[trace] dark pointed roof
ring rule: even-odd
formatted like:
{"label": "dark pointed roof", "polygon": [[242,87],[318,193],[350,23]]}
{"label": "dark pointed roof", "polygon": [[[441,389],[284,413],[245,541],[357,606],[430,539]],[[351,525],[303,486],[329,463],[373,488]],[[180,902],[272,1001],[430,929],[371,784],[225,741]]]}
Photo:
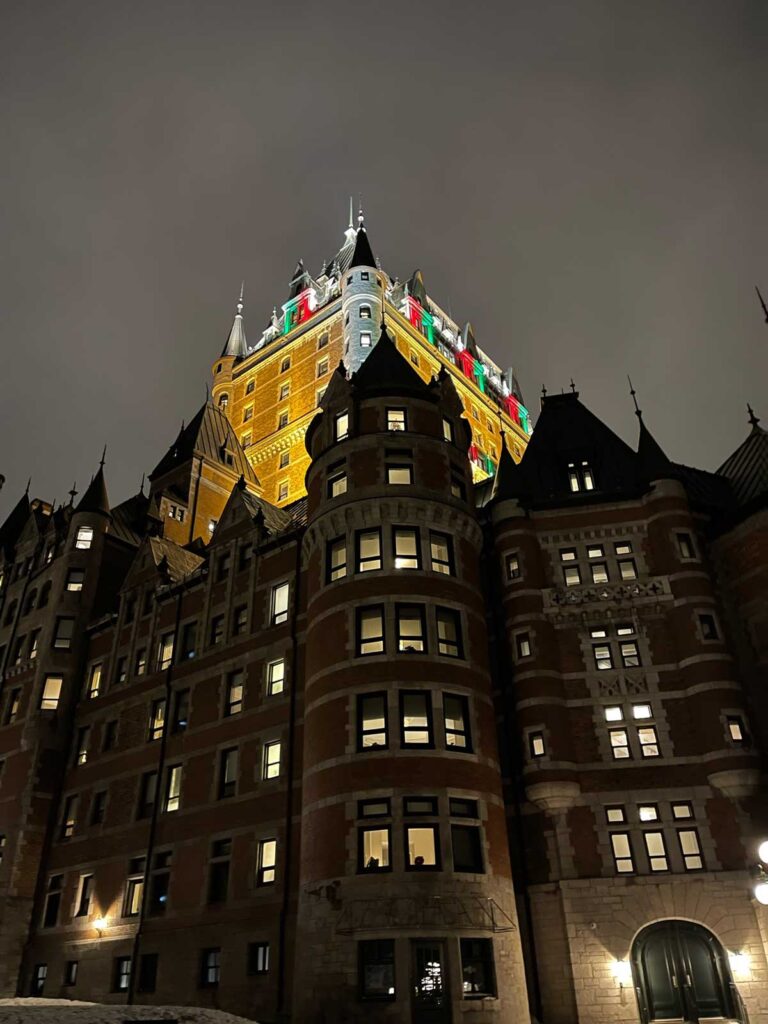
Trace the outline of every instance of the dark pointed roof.
{"label": "dark pointed roof", "polygon": [[313,283],[311,276],[306,270],[304,266],[303,260],[299,259],[290,282],[289,298],[295,298]]}
{"label": "dark pointed roof", "polygon": [[673,479],[678,476],[673,465],[661,447],[643,422],[642,415],[638,413],[640,426],[637,455],[640,472],[649,482],[662,479]]}
{"label": "dark pointed roof", "polygon": [[411,366],[398,350],[384,323],[378,341],[360,368],[352,377],[350,382],[359,395],[385,394],[394,396],[401,395],[411,395],[437,402],[437,397],[430,387]]}
{"label": "dark pointed roof", "polygon": [[406,286],[409,294],[415,299],[425,308],[427,304],[427,294],[422,273],[420,269],[416,269],[408,281]]}
{"label": "dark pointed roof", "polygon": [[12,547],[15,543],[29,518],[31,511],[28,493],[26,490],[0,527],[0,549]]}
{"label": "dark pointed roof", "polygon": [[474,356],[478,355],[477,345],[472,324],[468,321],[467,321],[461,331],[461,337],[465,348]]}
{"label": "dark pointed roof", "polygon": [[222,352],[222,357],[230,356],[237,359],[242,358],[247,354],[247,345],[242,314],[243,308],[243,289],[241,288],[240,296],[237,305],[237,311],[228,337]]}
{"label": "dark pointed roof", "polygon": [[768,432],[759,426],[759,420],[751,413],[750,422],[752,427],[747,437],[742,443],[725,461],[716,472],[729,481],[737,504],[741,507],[766,498],[768,494]]}
{"label": "dark pointed roof", "polygon": [[491,494],[491,501],[518,498],[520,491],[520,472],[507,446],[503,433],[502,432],[501,445],[501,452],[493,483]]}
{"label": "dark pointed roof", "polygon": [[84,513],[101,514],[111,519],[110,508],[104,476],[103,464],[96,473],[75,509],[75,513]]}
{"label": "dark pointed roof", "polygon": [[[190,423],[181,430],[174,443],[149,476],[150,481],[156,479],[197,455],[244,477],[246,481],[257,486],[259,482],[226,415],[213,405],[210,401],[206,401]],[[224,457],[227,452],[233,457],[233,464],[229,465]]]}
{"label": "dark pointed roof", "polygon": [[365,227],[361,224],[357,232],[354,250],[349,265],[350,269],[358,266],[376,268],[376,263]]}

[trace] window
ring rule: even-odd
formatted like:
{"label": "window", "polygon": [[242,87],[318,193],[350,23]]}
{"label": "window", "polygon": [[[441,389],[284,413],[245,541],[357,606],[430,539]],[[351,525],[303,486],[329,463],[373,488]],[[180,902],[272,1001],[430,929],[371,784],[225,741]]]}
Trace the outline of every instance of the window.
{"label": "window", "polygon": [[70,987],[75,985],[77,981],[78,967],[80,961],[74,960],[65,961],[64,978],[63,982],[65,986]]}
{"label": "window", "polygon": [[460,500],[465,500],[466,494],[466,489],[464,484],[460,477],[452,474],[450,488],[452,496]]}
{"label": "window", "polygon": [[229,396],[225,393],[220,395],[218,403],[219,407],[222,412],[226,412],[229,400]]}
{"label": "window", "polygon": [[329,334],[326,332],[319,336],[317,345],[318,351],[328,346],[329,342]]}
{"label": "window", "polygon": [[361,305],[359,311],[359,315],[361,319],[371,319],[371,307],[368,305]]}
{"label": "window", "polygon": [[567,587],[581,585],[581,571],[578,565],[563,566],[563,575],[565,584]]}
{"label": "window", "polygon": [[42,585],[38,602],[38,608],[43,608],[47,606],[50,597],[50,593],[52,584],[50,580],[48,580]]}
{"label": "window", "polygon": [[347,573],[347,550],[345,537],[340,537],[328,542],[327,546],[326,565],[327,582],[331,582],[346,577]]}
{"label": "window", "polygon": [[74,629],[74,619],[59,617],[56,622],[56,626],[53,644],[54,649],[61,650],[70,650],[72,642]]}
{"label": "window", "polygon": [[602,545],[589,545],[587,548],[587,556],[589,559],[602,558],[604,557],[604,549]]}
{"label": "window", "polygon": [[381,552],[381,533],[379,529],[360,531],[356,534],[357,550],[357,571],[362,572],[381,569],[382,565]]}
{"label": "window", "polygon": [[372,336],[371,332],[363,331],[360,335],[360,344],[361,348],[370,348],[372,344]]}
{"label": "window", "polygon": [[728,715],[726,721],[728,732],[728,736],[732,743],[737,744],[744,744],[747,738],[743,720],[740,716]]}
{"label": "window", "polygon": [[637,579],[637,569],[634,559],[618,560],[618,567],[622,581],[629,581]]}
{"label": "window", "polygon": [[328,496],[331,498],[339,497],[347,492],[347,473],[342,471],[328,478]]}
{"label": "window", "polygon": [[289,583],[285,582],[272,588],[271,601],[271,624],[276,625],[287,621],[288,617],[289,589]]}
{"label": "window", "polygon": [[11,690],[8,696],[4,720],[5,725],[11,724],[16,721],[19,712],[21,695],[21,690],[18,688]]}
{"label": "window", "polygon": [[439,867],[438,850],[439,852],[438,829],[436,825],[405,826],[406,848],[406,868],[414,870],[435,869]]}
{"label": "window", "polygon": [[70,592],[78,592],[82,591],[85,577],[85,571],[81,569],[70,569],[67,575],[66,584],[66,590]]}
{"label": "window", "polygon": [[456,658],[463,657],[460,616],[458,612],[452,609],[436,608],[436,616],[438,647],[438,654]]}
{"label": "window", "polygon": [[272,741],[264,744],[263,753],[263,766],[262,773],[264,779],[271,779],[279,777],[281,769],[281,741]]}
{"label": "window", "polygon": [[75,547],[78,549],[85,550],[90,549],[93,539],[94,531],[92,527],[82,526],[77,531],[75,543]]}
{"label": "window", "polygon": [[641,663],[638,647],[636,641],[624,641],[619,643],[619,648],[622,664],[624,668],[639,667]]}
{"label": "window", "polygon": [[438,812],[437,797],[405,797],[403,801],[403,812],[405,816],[422,815],[437,815]]}
{"label": "window", "polygon": [[592,580],[593,584],[600,584],[607,583],[609,579],[607,564],[603,562],[595,562],[590,565]]}
{"label": "window", "polygon": [[[595,665],[597,669],[601,671],[614,669],[614,665],[612,652],[610,644],[605,643],[593,644],[592,648]],[[593,630],[592,635],[601,631]]]}
{"label": "window", "polygon": [[166,702],[164,698],[153,700],[150,714],[149,733],[149,741],[153,741],[161,739],[163,734],[165,720]]}
{"label": "window", "polygon": [[159,670],[164,670],[170,667],[173,659],[174,637],[173,633],[167,633],[162,636],[159,643],[158,664]]}
{"label": "window", "polygon": [[449,813],[451,817],[478,818],[478,805],[476,800],[461,798],[449,798]]}
{"label": "window", "polygon": [[402,409],[387,409],[387,431],[404,431],[407,429],[406,410]]}
{"label": "window", "polygon": [[412,528],[394,527],[393,534],[394,564],[396,569],[420,569],[420,562],[419,535],[418,530]]}
{"label": "window", "polygon": [[238,572],[242,572],[248,569],[252,560],[252,547],[251,543],[246,542],[239,547],[238,554]]}
{"label": "window", "polygon": [[287,500],[289,493],[289,481],[283,481],[279,484],[278,491],[278,500],[281,501]]}
{"label": "window", "polygon": [[637,729],[638,739],[640,744],[642,756],[646,758],[656,757],[660,756],[657,734],[654,725]]}
{"label": "window", "polygon": [[700,614],[698,617],[702,638],[705,640],[715,640],[719,639],[719,635],[715,618],[712,614]]}
{"label": "window", "polygon": [[568,475],[570,490],[574,493],[594,490],[595,485],[592,470],[587,461],[581,459],[581,461],[568,463]]}
{"label": "window", "polygon": [[336,415],[335,420],[335,439],[337,442],[345,439],[349,436],[349,415],[347,410],[346,410]]}
{"label": "window", "polygon": [[386,479],[388,484],[397,485],[408,485],[412,484],[412,467],[409,465],[404,465],[388,464],[386,470]]}
{"label": "window", "polygon": [[182,776],[182,768],[179,764],[174,766],[169,766],[166,771],[166,784],[164,806],[165,812],[173,812],[178,810],[180,806],[180,799]]}
{"label": "window", "polygon": [[492,940],[485,938],[460,938],[460,944],[462,975],[462,994],[464,999],[477,999],[497,996]]}
{"label": "window", "polygon": [[280,453],[278,462],[280,470],[286,468],[290,463],[290,450],[286,450]]}
{"label": "window", "polygon": [[247,971],[249,975],[257,975],[269,973],[269,957],[270,947],[268,942],[254,942],[248,944],[247,957]]}
{"label": "window", "polygon": [[40,634],[41,630],[39,628],[30,632],[28,656],[30,660],[36,659],[38,651]]}
{"label": "window", "polygon": [[382,694],[367,694],[358,696],[358,750],[385,749],[388,744],[386,696]]}
{"label": "window", "polygon": [[532,758],[539,758],[546,756],[546,748],[543,731],[534,731],[529,733],[529,751]]}
{"label": "window", "polygon": [[679,551],[681,559],[695,559],[695,551],[691,535],[689,533],[679,532],[676,536]]}
{"label": "window", "polygon": [[623,832],[613,832],[610,836],[611,846],[615,869],[618,874],[627,874],[634,873],[634,864],[629,833]]}
{"label": "window", "polygon": [[644,823],[649,822],[659,821],[659,812],[657,804],[642,804],[638,806],[638,817],[640,821]]}
{"label": "window", "polygon": [[186,688],[177,690],[174,696],[174,705],[172,725],[172,731],[175,734],[185,731],[189,723],[190,703],[190,688]]}
{"label": "window", "polygon": [[291,356],[287,356],[282,359],[280,367],[280,373],[286,372],[291,366]]}
{"label": "window", "polygon": [[390,856],[390,826],[384,826],[375,828],[359,828],[359,870],[367,872],[387,870],[391,869]]}
{"label": "window", "polygon": [[704,866],[700,845],[698,833],[695,828],[678,830],[678,839],[685,869],[689,871],[703,870]]}
{"label": "window", "polygon": [[149,895],[147,913],[151,916],[162,916],[165,912],[168,900],[170,880],[170,872],[172,855],[170,851],[156,853],[149,883]]}
{"label": "window", "polygon": [[212,647],[223,642],[224,636],[224,615],[216,615],[211,619],[210,634],[210,643]]}
{"label": "window", "polygon": [[509,554],[506,559],[506,570],[507,578],[509,581],[521,578],[521,573],[519,556],[517,552]]}
{"label": "window", "polygon": [[628,759],[630,755],[628,736],[626,729],[613,729],[609,731],[609,736],[613,758],[618,760],[621,759]]}
{"label": "window", "polygon": [[220,948],[206,948],[201,951],[200,964],[200,971],[199,982],[201,987],[208,988],[214,988],[219,986],[221,966],[221,952]]}
{"label": "window", "polygon": [[230,716],[241,713],[243,707],[243,692],[244,688],[243,683],[244,676],[243,671],[239,670],[229,674],[227,681],[226,697],[225,704],[225,715]]}
{"label": "window", "polygon": [[247,430],[241,437],[241,447],[245,449],[252,443],[252,432]]}
{"label": "window", "polygon": [[107,790],[102,790],[94,793],[91,806],[90,823],[93,825],[104,823],[107,795]]}
{"label": "window", "polygon": [[75,763],[79,766],[86,764],[88,757],[88,745],[90,733],[90,726],[83,726],[78,729],[76,741],[76,754]]}
{"label": "window", "polygon": [[461,696],[444,694],[443,699],[444,724],[445,732],[445,744],[447,748],[459,749],[467,751],[471,749],[469,726],[469,711],[467,698]]}
{"label": "window", "polygon": [[381,798],[383,799],[365,800],[358,802],[358,817],[363,818],[385,817],[390,815],[390,802],[389,798]]}
{"label": "window", "polygon": [[218,799],[224,799],[235,795],[237,786],[239,767],[239,751],[234,747],[221,751],[219,758],[219,770]]}
{"label": "window", "polygon": [[651,872],[660,872],[668,870],[668,862],[663,832],[659,831],[644,831],[643,836]]}
{"label": "window", "polygon": [[426,635],[424,611],[423,606],[405,605],[397,605],[396,610],[396,622],[397,650],[401,652],[424,652],[426,648]]}
{"label": "window", "polygon": [[273,696],[282,693],[284,689],[285,677],[285,659],[279,659],[269,663],[267,667],[267,696]]}
{"label": "window", "polygon": [[448,418],[442,418],[442,435],[444,440],[450,443],[452,443],[454,439],[453,424]]}
{"label": "window", "polygon": [[675,820],[684,820],[693,819],[694,816],[692,804],[689,802],[672,803],[672,815]]}
{"label": "window", "polygon": [[422,691],[418,692],[400,692],[401,746],[406,747],[429,747],[433,746],[431,707],[431,696],[429,692]]}
{"label": "window", "polygon": [[230,838],[216,840],[212,843],[209,870],[207,901],[209,904],[225,902],[227,898],[228,891],[230,860],[232,843]]}
{"label": "window", "polygon": [[457,872],[484,873],[480,828],[476,826],[464,825],[451,825],[451,836],[453,859],[453,869]]}
{"label": "window", "polygon": [[146,648],[142,648],[137,651],[135,667],[135,673],[138,677],[146,673]]}
{"label": "window", "polygon": [[276,859],[277,841],[273,839],[259,841],[258,847],[257,870],[257,884],[262,885],[274,884],[276,877]]}
{"label": "window", "polygon": [[248,382],[245,389],[245,394],[247,395],[253,393],[255,386],[255,380],[251,378]]}
{"label": "window", "polygon": [[143,857],[132,859],[129,865],[129,875],[127,880],[125,898],[123,908],[123,917],[129,917],[138,916],[141,909],[145,861]]}
{"label": "window", "polygon": [[244,409],[243,416],[243,423],[248,422],[252,419],[253,415],[253,406],[249,405]]}
{"label": "window", "polygon": [[63,676],[46,676],[40,703],[40,709],[54,711],[58,708],[63,682]]}
{"label": "window", "polygon": [[650,704],[641,703],[632,705],[632,717],[636,719],[647,719],[652,717],[652,710]]}
{"label": "window", "polygon": [[360,998],[366,1000],[395,1000],[395,972],[394,939],[374,939],[358,941],[359,975],[359,986]]}
{"label": "window", "polygon": [[140,956],[137,984],[137,992],[150,993],[155,992],[156,988],[159,955],[156,953],[145,953]]}
{"label": "window", "polygon": [[39,963],[34,966],[32,976],[30,987],[30,995],[34,997],[39,997],[43,995],[45,983],[47,976],[47,964],[43,963]]}
{"label": "window", "polygon": [[50,877],[48,882],[43,916],[42,927],[45,928],[55,927],[58,922],[58,917],[61,900],[63,885],[63,875],[59,874]]}
{"label": "window", "polygon": [[216,573],[217,582],[221,582],[227,579],[230,570],[231,560],[231,556],[229,551],[224,551],[217,560]]}
{"label": "window", "polygon": [[290,394],[290,382],[284,382],[280,387],[279,392],[279,396],[278,400],[282,401],[288,398]]}
{"label": "window", "polygon": [[289,421],[289,412],[286,410],[279,412],[277,429],[284,429],[288,425]]}
{"label": "window", "polygon": [[93,893],[93,875],[86,874],[80,876],[79,892],[77,900],[75,917],[87,917],[90,911],[90,906]]}
{"label": "window", "polygon": [[529,632],[522,632],[515,635],[516,653],[518,659],[526,658],[531,656],[532,650],[530,636]]}
{"label": "window", "polygon": [[238,636],[242,635],[247,631],[248,617],[248,610],[246,605],[241,605],[234,609],[233,628],[233,635]]}
{"label": "window", "polygon": [[155,805],[157,789],[157,781],[158,777],[157,772],[152,771],[143,774],[141,780],[139,792],[139,799],[137,813],[137,818],[141,819],[150,817],[153,811]]}
{"label": "window", "polygon": [[196,640],[197,622],[185,623],[182,628],[181,635],[181,642],[180,661],[190,660],[196,656]]}
{"label": "window", "polygon": [[370,607],[357,609],[357,652],[359,656],[384,653],[385,649],[384,632],[384,616],[382,607]]}
{"label": "window", "polygon": [[621,706],[615,705],[609,705],[604,708],[604,717],[607,722],[619,722],[623,721],[623,710]]}
{"label": "window", "polygon": [[454,566],[452,538],[448,535],[441,533],[430,531],[430,547],[431,567],[433,571],[448,575],[454,575]]}
{"label": "window", "polygon": [[127,678],[127,657],[121,656],[117,658],[115,674],[115,684],[121,684],[125,682]]}
{"label": "window", "polygon": [[606,818],[607,824],[626,824],[626,813],[623,806],[605,807]]}

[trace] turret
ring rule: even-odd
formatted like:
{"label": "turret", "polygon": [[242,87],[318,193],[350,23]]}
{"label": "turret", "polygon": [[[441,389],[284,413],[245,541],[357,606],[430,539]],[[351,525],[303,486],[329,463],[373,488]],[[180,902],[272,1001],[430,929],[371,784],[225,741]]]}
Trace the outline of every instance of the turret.
{"label": "turret", "polygon": [[356,236],[355,247],[349,267],[342,277],[342,311],[344,328],[344,363],[349,374],[358,370],[370,352],[382,321],[384,296],[384,274],[377,267],[361,212]]}
{"label": "turret", "polygon": [[214,363],[212,367],[213,384],[212,389],[212,398],[215,405],[226,415],[231,400],[232,372],[234,365],[247,355],[247,344],[243,319],[243,311],[244,283],[242,283],[236,308],[236,312],[231,328],[220,357]]}

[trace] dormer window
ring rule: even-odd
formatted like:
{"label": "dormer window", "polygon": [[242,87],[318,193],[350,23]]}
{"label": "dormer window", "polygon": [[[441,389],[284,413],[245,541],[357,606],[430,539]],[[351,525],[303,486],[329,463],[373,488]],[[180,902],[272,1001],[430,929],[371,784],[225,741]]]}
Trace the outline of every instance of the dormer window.
{"label": "dormer window", "polygon": [[370,332],[362,332],[360,336],[360,343],[361,347],[367,348],[371,347],[372,341],[372,336]]}
{"label": "dormer window", "polygon": [[361,319],[371,319],[371,307],[368,305],[361,305],[359,315]]}
{"label": "dormer window", "polygon": [[568,471],[569,485],[572,493],[576,493],[594,490],[595,487],[593,473],[589,463],[585,460],[568,463]]}
{"label": "dormer window", "polygon": [[362,271],[360,277],[362,282],[363,281],[368,281],[369,279],[369,273],[365,271]]}
{"label": "dormer window", "polygon": [[335,420],[335,438],[336,442],[346,439],[349,433],[349,414],[346,410],[336,415]]}
{"label": "dormer window", "polygon": [[223,444],[220,449],[220,459],[225,465],[230,466],[234,466],[234,457],[232,453],[226,449],[226,448]]}

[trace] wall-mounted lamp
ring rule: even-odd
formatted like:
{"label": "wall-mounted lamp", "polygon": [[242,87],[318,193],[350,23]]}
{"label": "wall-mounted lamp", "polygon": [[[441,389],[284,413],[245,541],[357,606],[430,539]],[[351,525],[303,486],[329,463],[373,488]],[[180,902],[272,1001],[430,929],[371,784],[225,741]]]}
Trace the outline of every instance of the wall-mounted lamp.
{"label": "wall-mounted lamp", "polygon": [[763,862],[766,865],[768,865],[768,840],[764,840],[766,841],[762,841],[758,847],[758,854],[759,860]]}
{"label": "wall-mounted lamp", "polygon": [[93,923],[94,927],[98,934],[100,938],[102,937],[104,932],[108,926],[108,919],[104,917],[97,917]]}
{"label": "wall-mounted lamp", "polygon": [[630,962],[626,960],[614,960],[612,963],[612,972],[614,977],[622,988],[626,985],[631,987],[632,983],[632,970]]}
{"label": "wall-mounted lamp", "polygon": [[748,954],[741,952],[729,952],[728,957],[730,967],[734,976],[738,980],[747,980],[750,976],[750,963]]}

